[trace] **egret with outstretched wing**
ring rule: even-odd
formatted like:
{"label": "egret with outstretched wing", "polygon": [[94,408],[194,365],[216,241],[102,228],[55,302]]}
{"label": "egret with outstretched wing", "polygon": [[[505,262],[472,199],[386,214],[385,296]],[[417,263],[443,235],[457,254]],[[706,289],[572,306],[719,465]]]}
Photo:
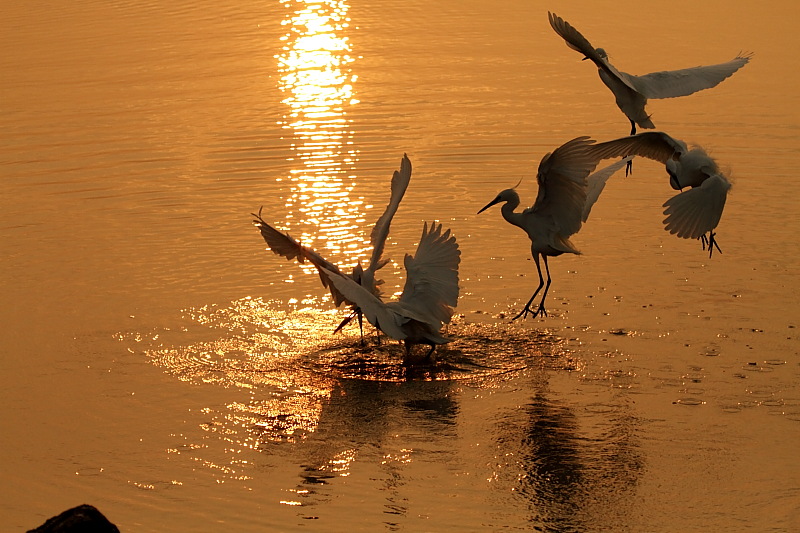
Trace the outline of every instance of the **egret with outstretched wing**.
{"label": "egret with outstretched wing", "polygon": [[[596,201],[605,182],[612,173],[622,168],[629,160],[622,160],[601,171],[591,180],[592,192],[590,197],[590,175],[604,157],[592,150],[595,141],[585,136],[569,141],[552,152],[545,155],[538,168],[537,179],[539,187],[537,198],[533,206],[520,212],[514,212],[520,203],[519,195],[514,188],[501,191],[496,198],[481,209],[478,214],[498,203],[504,203],[500,212],[506,221],[524,230],[531,241],[531,252],[538,271],[539,285],[523,309],[512,320],[532,314],[534,318],[540,314],[546,316],[545,301],[551,282],[547,258],[567,253],[581,254],[568,238],[578,232],[582,224],[588,217],[592,204]],[[531,310],[531,304],[544,286],[544,293],[536,311]],[[547,275],[546,287],[540,263],[540,257],[544,264]]]}
{"label": "egret with outstretched wing", "polygon": [[749,62],[752,54],[738,55],[732,60],[721,64],[695,67],[672,71],[662,71],[638,76],[619,71],[608,60],[607,53],[601,48],[596,48],[576,29],[562,18],[548,11],[549,22],[554,31],[565,40],[567,46],[583,54],[585,59],[591,60],[597,67],[600,78],[613,93],[618,107],[629,119],[631,126],[631,135],[636,134],[636,125],[650,130],[655,127],[645,108],[648,99],[672,98],[689,95],[704,89],[713,88]]}
{"label": "egret with outstretched wing", "polygon": [[675,190],[683,191],[664,202],[665,229],[678,237],[690,239],[700,239],[704,249],[708,247],[710,258],[715,247],[721,252],[716,240],[714,230],[720,221],[731,183],[720,170],[715,160],[709,156],[703,148],[696,146],[690,148],[682,141],[675,139],[663,132],[646,132],[635,135],[596,144],[592,149],[598,157],[605,158],[634,155],[645,157],[665,164],[671,187]]}
{"label": "egret with outstretched wing", "polygon": [[430,357],[437,345],[450,341],[441,332],[442,326],[450,322],[459,295],[458,274],[460,251],[455,238],[449,230],[443,231],[442,225],[434,223],[425,225],[415,255],[406,255],[404,262],[407,277],[402,294],[397,301],[384,302],[366,288],[340,272],[324,268],[320,270],[332,286],[349,301],[358,307],[370,323],[392,339],[405,341],[406,361],[410,361],[412,347],[416,344],[428,344],[431,348],[425,358]]}
{"label": "egret with outstretched wing", "polygon": [[[363,268],[360,261],[347,276],[356,283],[360,285],[376,297],[380,297],[379,285],[383,282],[375,278],[375,273],[390,260],[382,257],[391,222],[405,193],[411,178],[412,166],[406,154],[403,155],[399,171],[394,171],[391,183],[391,197],[386,209],[376,223],[371,232],[370,239],[373,249],[368,267]],[[353,306],[353,313],[344,319],[336,329],[337,332],[357,315],[363,342],[362,316],[358,306],[329,283],[327,276],[323,273],[323,269],[343,275],[339,267],[327,260],[311,248],[301,244],[289,235],[274,228],[264,221],[260,209],[258,214],[252,214],[257,219],[253,222],[260,230],[262,236],[273,252],[290,260],[296,259],[301,263],[309,262],[317,268],[323,285],[328,288],[336,306],[345,302]]]}

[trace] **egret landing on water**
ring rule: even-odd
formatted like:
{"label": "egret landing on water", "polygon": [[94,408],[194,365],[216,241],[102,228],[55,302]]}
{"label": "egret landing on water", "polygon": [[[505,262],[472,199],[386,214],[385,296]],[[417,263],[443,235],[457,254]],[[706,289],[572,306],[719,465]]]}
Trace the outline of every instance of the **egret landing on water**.
{"label": "egret landing on water", "polygon": [[320,269],[332,286],[349,301],[357,305],[369,322],[392,339],[405,341],[406,364],[411,361],[412,347],[416,344],[426,344],[431,347],[424,358],[429,359],[437,345],[451,341],[441,334],[442,325],[450,322],[459,295],[458,272],[460,253],[456,240],[449,229],[443,232],[442,224],[431,223],[430,229],[426,222],[415,256],[406,255],[404,262],[407,275],[402,294],[397,301],[383,302],[364,286],[357,283],[350,277],[326,268]]}
{"label": "egret landing on water", "polygon": [[[588,217],[592,205],[599,195],[606,180],[630,161],[624,159],[589,177],[602,159],[593,149],[595,141],[587,137],[579,137],[566,143],[551,153],[546,154],[539,165],[537,176],[539,188],[537,197],[533,206],[520,212],[514,212],[520,203],[519,195],[514,188],[501,191],[496,197],[477,213],[482,212],[495,204],[502,203],[501,214],[506,221],[524,230],[531,241],[531,251],[539,276],[539,285],[521,312],[516,315],[513,320],[521,317],[546,315],[545,301],[551,282],[547,257],[567,253],[580,254],[568,238],[577,232]],[[544,293],[536,311],[531,310],[531,304],[544,286]],[[545,284],[540,263],[540,256],[544,264],[548,279]]]}
{"label": "egret landing on water", "polygon": [[[371,232],[370,239],[373,249],[370,261],[366,269],[359,263],[353,269],[352,273],[347,276],[377,298],[381,297],[379,287],[383,282],[375,279],[375,273],[390,261],[382,257],[391,222],[405,193],[411,177],[412,165],[405,153],[400,165],[400,170],[394,172],[391,183],[391,197],[385,211],[377,221]],[[296,259],[301,263],[308,261],[317,268],[323,285],[330,290],[331,295],[336,306],[344,302],[352,306],[353,312],[340,323],[335,332],[340,330],[357,315],[363,344],[362,314],[357,304],[349,299],[328,281],[329,277],[322,270],[344,275],[339,268],[312,249],[302,245],[289,235],[278,231],[264,221],[260,209],[258,214],[252,214],[257,219],[253,222],[260,230],[262,236],[273,252],[290,260]]]}
{"label": "egret landing on water", "polygon": [[732,60],[721,64],[695,67],[672,71],[662,71],[638,76],[619,71],[609,62],[606,52],[601,48],[594,48],[580,32],[559,16],[548,12],[549,21],[554,31],[566,41],[567,46],[583,54],[584,58],[592,61],[597,66],[599,75],[604,84],[613,92],[617,105],[628,118],[631,125],[631,135],[636,134],[636,125],[650,130],[655,127],[645,110],[646,100],[686,96],[705,89],[713,88],[749,62],[752,54],[739,55]]}
{"label": "egret landing on water", "polygon": [[672,188],[676,190],[690,189],[682,192],[667,200],[663,205],[667,216],[664,220],[665,229],[681,238],[700,239],[704,250],[707,246],[710,258],[715,248],[722,253],[715,239],[714,230],[719,223],[731,184],[719,169],[717,163],[700,147],[688,148],[685,143],[662,132],[648,132],[596,144],[593,148],[601,158],[636,155],[655,160],[665,164]]}

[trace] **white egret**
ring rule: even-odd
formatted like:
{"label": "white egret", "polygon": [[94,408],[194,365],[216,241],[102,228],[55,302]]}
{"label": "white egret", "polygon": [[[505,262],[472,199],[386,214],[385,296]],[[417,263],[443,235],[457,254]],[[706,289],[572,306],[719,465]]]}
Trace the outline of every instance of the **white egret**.
{"label": "white egret", "polygon": [[593,148],[600,157],[611,157],[637,155],[664,163],[673,189],[682,191],[686,186],[691,188],[668,199],[663,205],[667,216],[664,220],[665,229],[681,238],[700,239],[704,249],[708,245],[709,257],[713,254],[714,247],[721,251],[715,239],[715,229],[719,223],[731,184],[720,170],[716,161],[707,154],[703,148],[696,146],[690,148],[682,141],[675,139],[663,132],[648,132],[597,144]]}
{"label": "white egret", "polygon": [[392,339],[405,341],[406,362],[410,361],[413,344],[428,344],[431,348],[425,357],[429,358],[437,345],[450,341],[440,333],[443,325],[449,323],[459,295],[458,278],[458,268],[460,261],[460,251],[455,238],[449,230],[442,232],[442,225],[434,223],[429,227],[426,222],[414,257],[406,254],[404,262],[407,275],[402,294],[397,301],[384,302],[366,287],[355,282],[352,277],[326,268],[320,269],[335,289],[361,310],[369,322]]}
{"label": "white egret", "polygon": [[664,71],[638,76],[618,71],[608,60],[607,53],[601,48],[594,48],[582,34],[567,22],[555,14],[548,12],[549,24],[566,42],[567,46],[583,54],[584,58],[592,61],[597,67],[600,78],[615,96],[616,103],[631,123],[631,135],[635,134],[637,125],[643,128],[650,129],[655,127],[645,108],[648,99],[670,98],[684,96],[706,89],[713,88],[748,63],[752,55],[738,55],[733,60],[720,64],[695,67],[672,71]]}
{"label": "white egret", "polygon": [[[539,285],[523,309],[512,320],[531,314],[535,317],[541,314],[546,316],[545,301],[551,282],[547,257],[566,253],[581,254],[568,238],[579,230],[589,214],[591,207],[609,176],[629,161],[622,160],[601,171],[595,178],[591,198],[589,194],[589,177],[602,158],[593,149],[595,141],[585,136],[570,141],[544,156],[539,165],[537,176],[539,188],[536,200],[533,206],[520,212],[514,212],[520,203],[519,195],[514,188],[501,191],[496,198],[481,209],[478,214],[498,203],[504,202],[500,212],[506,221],[524,230],[531,241],[531,251],[539,276]],[[544,293],[536,311],[531,310],[531,304],[544,286]],[[541,269],[540,256],[543,260],[547,276],[546,287]]]}
{"label": "white egret", "polygon": [[[391,222],[405,193],[411,177],[412,165],[406,154],[403,155],[399,171],[394,171],[391,183],[391,197],[386,209],[376,222],[371,232],[370,239],[373,249],[368,267],[363,268],[360,261],[353,269],[349,277],[376,297],[380,297],[379,285],[384,282],[375,279],[375,273],[390,260],[382,257]],[[341,270],[314,250],[299,243],[287,233],[280,232],[264,221],[259,210],[254,223],[260,230],[262,236],[274,253],[290,260],[296,259],[301,263],[308,261],[317,268],[323,285],[328,288],[337,307],[345,302],[353,306],[353,311],[336,329],[336,333],[357,315],[363,343],[362,315],[357,305],[340,292],[337,288],[329,283],[328,276],[323,273],[323,269],[341,274]]]}

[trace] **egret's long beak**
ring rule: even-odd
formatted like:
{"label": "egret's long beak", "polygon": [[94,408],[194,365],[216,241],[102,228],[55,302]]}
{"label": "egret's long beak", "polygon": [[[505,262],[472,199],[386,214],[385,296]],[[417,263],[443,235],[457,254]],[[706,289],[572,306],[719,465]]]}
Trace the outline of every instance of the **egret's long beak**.
{"label": "egret's long beak", "polygon": [[490,207],[500,202],[501,200],[500,198],[496,198],[493,200],[481,209],[479,210],[477,214],[481,213]]}
{"label": "egret's long beak", "polygon": [[679,184],[678,178],[676,174],[668,170],[669,171],[667,171],[670,177],[670,183],[671,187],[675,190],[682,190],[683,187]]}

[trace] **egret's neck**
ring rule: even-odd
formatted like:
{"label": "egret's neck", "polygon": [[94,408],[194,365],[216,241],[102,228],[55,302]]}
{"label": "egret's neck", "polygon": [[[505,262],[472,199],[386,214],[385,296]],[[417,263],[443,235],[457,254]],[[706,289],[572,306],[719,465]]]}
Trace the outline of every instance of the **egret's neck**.
{"label": "egret's neck", "polygon": [[525,229],[522,222],[522,213],[517,213],[513,211],[519,206],[520,202],[519,196],[515,194],[510,198],[508,199],[501,209],[501,213],[504,219],[509,223],[519,227]]}

